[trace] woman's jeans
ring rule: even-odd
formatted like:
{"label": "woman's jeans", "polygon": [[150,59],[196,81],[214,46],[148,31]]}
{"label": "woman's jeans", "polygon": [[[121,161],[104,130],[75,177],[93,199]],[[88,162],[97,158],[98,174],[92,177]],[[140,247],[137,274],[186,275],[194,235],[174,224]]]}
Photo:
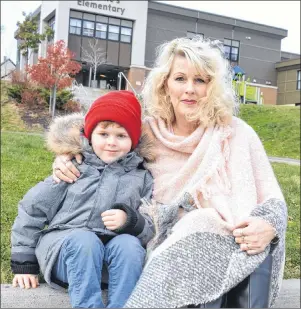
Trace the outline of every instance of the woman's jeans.
{"label": "woman's jeans", "polygon": [[104,245],[98,237],[93,232],[81,230],[74,230],[66,239],[63,244],[52,274],[54,278],[69,284],[68,291],[73,308],[104,308],[101,292],[101,281],[103,264],[106,263],[109,275],[108,290],[108,303],[107,308],[121,308],[125,304],[137,282],[142,271],[145,255],[145,249],[141,246],[140,242],[136,237],[126,234],[122,234],[115,237]]}
{"label": "woman's jeans", "polygon": [[209,303],[203,304],[196,307],[198,308],[268,308],[269,302],[269,298],[271,282],[272,268],[272,255],[268,255],[267,257],[259,267],[245,279],[235,287],[225,294],[216,300]]}

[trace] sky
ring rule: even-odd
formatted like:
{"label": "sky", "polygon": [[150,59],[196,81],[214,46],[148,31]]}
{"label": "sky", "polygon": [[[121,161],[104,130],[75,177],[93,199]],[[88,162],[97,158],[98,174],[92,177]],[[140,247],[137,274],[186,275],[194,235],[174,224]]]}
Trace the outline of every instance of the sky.
{"label": "sky", "polygon": [[[300,54],[300,1],[213,1],[159,1],[179,6],[236,18],[280,28],[288,30],[288,37],[282,40],[281,50]],[[16,55],[17,51],[16,42],[14,38],[14,33],[17,28],[16,23],[23,20],[22,11],[27,13],[32,12],[41,4],[41,1],[5,1],[1,0],[1,63],[4,56],[10,57],[12,61],[16,62]]]}

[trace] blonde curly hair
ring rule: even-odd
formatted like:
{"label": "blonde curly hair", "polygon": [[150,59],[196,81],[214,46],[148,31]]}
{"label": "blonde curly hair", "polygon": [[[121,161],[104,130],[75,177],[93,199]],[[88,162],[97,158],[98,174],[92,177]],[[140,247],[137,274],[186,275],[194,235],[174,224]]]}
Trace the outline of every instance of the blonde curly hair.
{"label": "blonde curly hair", "polygon": [[172,105],[165,89],[165,82],[169,76],[175,56],[180,55],[185,57],[197,71],[202,76],[206,75],[209,81],[207,87],[207,97],[200,99],[197,111],[192,114],[186,114],[187,120],[206,126],[223,125],[227,125],[231,121],[232,115],[237,113],[239,104],[232,85],[232,70],[230,65],[223,55],[223,47],[221,41],[213,41],[196,36],[192,39],[184,38],[178,38],[168,42],[164,43],[157,48],[157,58],[155,62],[154,67],[146,78],[142,92],[143,101],[149,115],[161,117],[169,124],[174,123],[175,117]]}

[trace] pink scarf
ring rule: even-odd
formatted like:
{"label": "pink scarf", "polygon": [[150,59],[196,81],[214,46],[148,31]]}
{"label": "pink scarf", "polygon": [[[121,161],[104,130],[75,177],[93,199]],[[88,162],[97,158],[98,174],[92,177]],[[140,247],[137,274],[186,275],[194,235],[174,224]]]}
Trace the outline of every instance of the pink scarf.
{"label": "pink scarf", "polygon": [[231,185],[227,173],[227,164],[230,154],[230,149],[228,140],[232,132],[231,126],[208,128],[198,127],[189,137],[177,136],[170,132],[163,120],[147,117],[145,120],[149,125],[157,141],[161,142],[165,147],[156,148],[157,160],[153,163],[148,163],[147,167],[149,168],[155,178],[154,199],[162,203],[171,203],[179,201],[187,191],[194,198],[195,206],[199,208],[214,207],[225,221],[232,224],[233,220],[230,211],[227,206],[227,198],[225,198],[231,191]]}

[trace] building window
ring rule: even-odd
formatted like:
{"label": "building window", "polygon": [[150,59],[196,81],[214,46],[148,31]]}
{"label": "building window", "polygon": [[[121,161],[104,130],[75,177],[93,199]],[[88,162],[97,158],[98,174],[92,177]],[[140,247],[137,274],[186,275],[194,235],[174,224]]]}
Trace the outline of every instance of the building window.
{"label": "building window", "polygon": [[224,39],[224,50],[226,59],[227,59],[231,62],[238,63],[239,56],[239,52],[240,42],[238,41],[228,39]]}
{"label": "building window", "polygon": [[120,21],[121,23],[120,19],[114,18],[109,18],[109,24],[116,25],[120,25]]}
{"label": "building window", "polygon": [[95,19],[95,15],[87,13],[84,13],[83,15],[83,19],[86,20],[93,21],[94,23]]}
{"label": "building window", "polygon": [[301,70],[298,70],[297,73],[297,90],[300,90],[301,88]]}
{"label": "building window", "polygon": [[74,34],[81,35],[81,31],[82,21],[78,19],[71,18],[70,21],[70,26],[69,33]]}
{"label": "building window", "polygon": [[100,23],[96,23],[96,28],[95,37],[102,39],[106,39],[107,31],[107,25],[105,24]]}
{"label": "building window", "polygon": [[133,22],[131,21],[125,20],[121,20],[121,26],[123,26],[127,27],[132,28],[133,24]]}
{"label": "building window", "polygon": [[131,28],[121,27],[121,34],[120,41],[122,42],[131,43],[132,30]]}
{"label": "building window", "polygon": [[48,26],[54,31],[55,25],[55,16],[51,18],[48,22]]}
{"label": "building window", "polygon": [[119,39],[119,35],[120,27],[118,26],[109,25],[109,29],[108,38],[110,40],[118,41]]}
{"label": "building window", "polygon": [[186,36],[190,39],[195,38],[193,37],[197,36],[201,37],[202,40],[204,38],[204,34],[200,33],[192,32],[187,31],[187,35]]}
{"label": "building window", "polygon": [[91,21],[83,21],[83,35],[85,36],[94,37],[94,25],[95,23]]}
{"label": "building window", "polygon": [[70,17],[73,18],[78,19],[82,19],[83,17],[83,13],[81,12],[71,10],[70,13]]}
{"label": "building window", "polygon": [[107,40],[117,41],[131,44],[132,40],[133,30],[133,22],[128,20],[124,20],[100,15],[96,15],[88,13],[83,13],[70,10],[70,22],[69,33],[74,34],[97,38]]}
{"label": "building window", "polygon": [[[55,16],[52,17],[52,18],[48,20],[48,26],[53,32],[54,35],[55,28]],[[47,42],[50,44],[54,43],[53,42],[54,36],[55,35],[48,37],[47,38]]]}

